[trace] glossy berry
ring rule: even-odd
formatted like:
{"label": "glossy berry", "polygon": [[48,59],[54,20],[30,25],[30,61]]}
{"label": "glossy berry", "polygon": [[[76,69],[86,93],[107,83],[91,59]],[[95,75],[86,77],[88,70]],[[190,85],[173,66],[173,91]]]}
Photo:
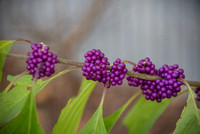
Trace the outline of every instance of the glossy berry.
{"label": "glossy berry", "polygon": [[199,101],[200,101],[200,87],[197,87],[195,90],[196,96],[197,94],[196,100]]}
{"label": "glossy berry", "polygon": [[[37,70],[38,72],[37,79],[38,77],[38,79],[46,76],[49,77],[55,72],[55,64],[58,63],[57,56],[51,52],[49,52],[49,48],[48,46],[44,46],[44,49],[42,45],[42,44],[31,44],[32,52],[28,52],[29,59],[26,61],[27,65],[27,70],[29,70],[33,77],[35,77]],[[39,69],[39,72],[38,70]]]}

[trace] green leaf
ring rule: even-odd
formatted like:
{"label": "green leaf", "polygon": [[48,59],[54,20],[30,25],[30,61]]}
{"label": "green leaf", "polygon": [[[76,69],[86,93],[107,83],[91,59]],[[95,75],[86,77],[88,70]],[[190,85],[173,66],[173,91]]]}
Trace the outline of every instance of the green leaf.
{"label": "green leaf", "polygon": [[171,101],[173,99],[165,99],[160,103],[158,103],[154,101],[146,100],[143,95],[131,110],[128,114],[123,121],[123,125],[124,123],[126,127],[127,127],[130,134],[146,134],[148,131],[153,125],[156,120],[162,113]]}
{"label": "green leaf", "polygon": [[[31,75],[25,75],[19,78],[19,79],[15,81],[14,86],[11,91],[6,94],[2,101],[0,101],[0,125],[8,121],[12,118],[22,109],[30,91],[26,89],[28,88],[26,87],[32,87],[33,84],[32,77]],[[44,81],[38,80],[36,84],[36,88],[34,91],[35,96],[46,84],[47,84],[45,80],[45,83]],[[10,76],[9,75],[8,80],[13,80],[16,76]]]}
{"label": "green leaf", "polygon": [[89,121],[84,128],[79,131],[78,134],[107,134],[107,131],[104,124],[103,117],[103,104],[105,95],[104,93],[100,104],[98,108]]}
{"label": "green leaf", "polygon": [[[15,81],[14,84],[15,87],[10,91],[6,94],[2,101],[0,101],[0,125],[8,121],[12,118],[18,113],[19,113],[21,109],[22,109],[30,91],[27,90],[27,87],[32,87],[33,84],[32,77],[31,75],[24,75]],[[43,87],[47,85],[49,82],[58,77],[68,72],[77,69],[75,68],[71,69],[68,69],[63,71],[59,73],[47,80],[46,81],[38,80],[36,84],[36,88],[34,91],[34,95],[35,95],[40,91],[41,91]],[[16,76],[8,76],[8,80],[10,81],[14,80]]]}
{"label": "green leaf", "polygon": [[62,110],[58,120],[53,130],[53,134],[75,134],[82,116],[84,108],[89,97],[95,86],[97,82],[91,81],[81,90],[81,91],[78,95],[78,96],[69,101],[67,105]]}
{"label": "green leaf", "polygon": [[142,92],[137,92],[139,93],[134,94],[123,106],[111,115],[107,117],[104,117],[104,122],[107,132],[109,133],[112,128],[121,115],[132,101]]}
{"label": "green leaf", "polygon": [[0,125],[1,125],[6,122],[12,118],[22,109],[27,98],[29,92],[26,87],[21,86],[17,86],[13,88],[10,92],[5,95],[4,100],[0,102]]}
{"label": "green leaf", "polygon": [[[25,75],[21,77],[14,82],[14,86],[15,85],[21,86],[32,87],[33,83],[32,79],[32,75]],[[8,74],[7,79],[9,82],[13,81],[16,77],[17,76],[13,76],[9,75]],[[36,81],[40,83],[42,81],[40,80]]]}
{"label": "green leaf", "polygon": [[35,98],[33,94],[33,90],[35,89],[32,89],[32,91],[28,93],[28,97],[26,102],[22,110],[18,116],[12,120],[7,124],[0,130],[0,134],[7,134],[5,133],[14,134],[18,133],[21,134],[42,134],[44,133],[42,129],[38,123],[38,119],[37,115],[36,104]]}
{"label": "green leaf", "polygon": [[93,81],[91,80],[87,80],[84,76],[82,79],[81,85],[79,91],[80,93],[82,89],[85,89],[83,88],[91,82]]}
{"label": "green leaf", "polygon": [[2,40],[4,41],[0,41],[0,83],[1,81],[2,75],[2,71],[4,64],[5,59],[7,54],[15,41],[13,40],[8,41]]}
{"label": "green leaf", "polygon": [[195,101],[195,95],[194,93],[188,84],[187,83],[188,90],[189,88],[189,93],[187,101],[187,103],[186,108],[185,106],[182,112],[181,117],[178,121],[176,125],[176,127],[174,133],[175,134],[200,134],[200,111],[197,107]]}

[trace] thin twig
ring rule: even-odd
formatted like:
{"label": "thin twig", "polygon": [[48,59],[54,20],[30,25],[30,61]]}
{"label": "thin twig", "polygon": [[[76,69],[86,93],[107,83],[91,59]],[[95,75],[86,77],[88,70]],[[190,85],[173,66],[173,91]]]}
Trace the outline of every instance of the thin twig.
{"label": "thin twig", "polygon": [[[154,80],[158,79],[162,79],[162,78],[156,75],[151,75],[139,73],[134,72],[129,70],[126,74],[127,75],[137,78],[148,80],[156,81]],[[63,64],[75,66],[80,67],[84,66],[84,63],[70,60],[66,60],[61,58],[58,58],[59,63],[58,61],[58,63]],[[8,52],[7,57],[13,58],[24,59],[28,59],[28,56],[24,55],[9,53]],[[188,84],[191,86],[200,87],[200,82],[187,80]],[[108,66],[109,71],[111,68],[111,66]]]}
{"label": "thin twig", "polygon": [[31,41],[20,38],[15,40],[16,41],[20,41],[25,42],[31,44],[33,44],[33,42],[31,42]]}
{"label": "thin twig", "polygon": [[122,62],[135,66],[136,64],[134,62],[126,60],[123,60]]}
{"label": "thin twig", "polygon": [[61,58],[58,58],[58,62],[61,64],[65,64],[75,66],[80,67],[84,66],[84,63],[70,60],[66,60]]}

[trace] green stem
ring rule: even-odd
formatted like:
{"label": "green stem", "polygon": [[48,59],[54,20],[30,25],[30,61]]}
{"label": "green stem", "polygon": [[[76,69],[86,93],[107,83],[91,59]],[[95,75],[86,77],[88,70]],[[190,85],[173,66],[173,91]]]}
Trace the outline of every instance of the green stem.
{"label": "green stem", "polygon": [[134,62],[126,60],[121,61],[124,63],[125,63],[135,66],[136,64]]}
{"label": "green stem", "polygon": [[103,94],[102,97],[100,105],[104,105],[103,104],[105,97],[107,89],[107,86],[104,86]]}
{"label": "green stem", "polygon": [[49,79],[45,80],[47,81],[50,81],[54,79],[59,77],[60,76],[64,75],[64,74],[74,70],[80,69],[80,67],[72,67],[67,69],[63,71],[62,71],[59,73],[55,75]]}

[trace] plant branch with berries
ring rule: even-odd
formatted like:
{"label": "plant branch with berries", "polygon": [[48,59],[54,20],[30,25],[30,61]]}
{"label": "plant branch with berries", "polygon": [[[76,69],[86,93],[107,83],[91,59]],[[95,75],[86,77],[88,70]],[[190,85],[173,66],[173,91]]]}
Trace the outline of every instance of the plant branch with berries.
{"label": "plant branch with berries", "polygon": [[[138,78],[147,80],[151,80],[162,79],[160,76],[154,75],[150,75],[142,73],[138,73],[128,70],[126,74],[127,75]],[[71,60],[68,60],[61,58],[58,57],[58,64],[62,64],[74,66],[80,67],[84,66],[84,63],[83,62],[79,62]],[[29,57],[25,55],[10,53],[8,53],[7,56],[9,58],[24,59],[28,59]],[[196,81],[186,80],[190,86],[199,87],[200,87],[200,82]],[[108,66],[108,69],[112,68],[110,67],[112,66]]]}
{"label": "plant branch with berries", "polygon": [[[61,112],[57,122],[53,129],[53,134],[64,133],[68,134],[97,133],[108,134],[119,118],[135,98],[138,98],[135,104],[123,120],[123,124],[127,127],[129,133],[147,133],[172,100],[177,96],[189,91],[187,103],[186,107],[184,107],[181,117],[177,122],[175,130],[173,132],[174,134],[185,133],[200,133],[200,111],[197,106],[194,97],[198,102],[200,99],[200,82],[185,80],[184,70],[176,64],[172,65],[164,65],[158,69],[155,66],[149,57],[142,59],[136,64],[131,61],[123,60],[117,58],[112,64],[100,49],[93,49],[84,54],[85,59],[84,63],[60,58],[55,53],[51,52],[49,47],[43,43],[34,43],[28,40],[20,39],[15,40],[5,41],[0,41],[0,80],[1,82],[2,70],[6,57],[25,60],[27,64],[26,71],[16,76],[7,76],[10,83],[0,94],[0,107],[1,111],[0,116],[0,134],[9,133],[31,133],[44,134],[43,130],[38,122],[37,110],[35,98],[35,95],[41,91],[43,87],[53,80],[71,71],[78,69],[82,69],[83,80],[78,95],[69,100],[68,103]],[[108,117],[103,117],[103,105],[106,93],[105,91],[112,86],[122,85],[125,78],[128,82],[128,86],[140,87],[140,91],[136,93],[120,108]],[[86,125],[78,132],[78,128],[82,117],[85,106],[97,82],[103,83],[104,89],[101,101],[96,111]],[[24,55],[8,53],[14,42],[24,42],[30,44],[32,51]],[[54,75],[56,64],[62,64],[74,66]],[[126,64],[132,64],[132,69],[130,70],[126,69]],[[183,84],[188,88],[188,90],[180,88]],[[42,80],[43,76],[48,78],[46,80]],[[193,86],[194,92],[190,86]]]}

